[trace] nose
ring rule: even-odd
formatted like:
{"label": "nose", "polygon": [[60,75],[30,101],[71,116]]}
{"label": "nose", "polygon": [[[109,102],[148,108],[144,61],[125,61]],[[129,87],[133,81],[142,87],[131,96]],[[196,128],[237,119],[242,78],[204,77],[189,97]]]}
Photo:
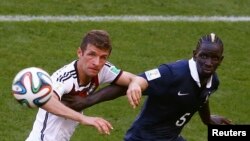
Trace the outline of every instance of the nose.
{"label": "nose", "polygon": [[100,58],[99,57],[95,57],[93,61],[93,64],[96,66],[98,66],[100,62]]}
{"label": "nose", "polygon": [[212,59],[213,58],[209,57],[205,60],[205,64],[208,66],[211,66],[212,64]]}

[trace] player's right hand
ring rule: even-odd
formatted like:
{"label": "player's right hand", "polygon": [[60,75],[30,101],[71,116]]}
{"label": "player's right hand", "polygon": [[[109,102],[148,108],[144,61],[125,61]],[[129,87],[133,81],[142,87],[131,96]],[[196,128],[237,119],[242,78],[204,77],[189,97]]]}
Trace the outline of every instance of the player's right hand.
{"label": "player's right hand", "polygon": [[141,98],[142,94],[140,93],[142,93],[141,88],[137,83],[131,83],[128,88],[127,91],[127,97],[130,104],[133,108],[136,108],[140,103]]}
{"label": "player's right hand", "polygon": [[109,135],[111,130],[113,129],[113,125],[112,127],[111,123],[104,119],[100,117],[96,117],[84,116],[84,120],[81,123],[81,124],[86,125],[94,126],[99,132],[99,133]]}
{"label": "player's right hand", "polygon": [[129,103],[131,104],[133,108],[136,108],[140,103],[142,95],[142,91],[143,91],[148,87],[148,83],[144,78],[140,77],[135,77],[131,83],[129,85],[127,91],[127,95]]}

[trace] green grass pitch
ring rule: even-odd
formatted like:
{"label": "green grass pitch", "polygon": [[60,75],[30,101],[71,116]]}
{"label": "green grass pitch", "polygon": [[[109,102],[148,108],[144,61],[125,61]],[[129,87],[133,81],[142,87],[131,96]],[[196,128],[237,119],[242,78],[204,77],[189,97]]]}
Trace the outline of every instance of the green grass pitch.
{"label": "green grass pitch", "polygon": [[[217,92],[210,97],[210,107],[212,113],[222,115],[232,119],[235,124],[249,124],[250,112],[249,103],[250,95],[249,91],[250,85],[250,59],[249,55],[250,49],[250,22],[166,22],[159,21],[143,22],[125,22],[117,21],[95,22],[41,22],[37,21],[27,22],[6,22],[0,21],[0,124],[0,141],[18,141],[25,140],[29,133],[36,115],[37,109],[28,109],[20,105],[16,102],[11,94],[11,84],[14,77],[18,71],[24,68],[33,66],[40,67],[51,73],[63,65],[68,63],[77,58],[76,51],[81,41],[82,36],[88,31],[92,29],[105,29],[110,33],[113,45],[113,50],[109,60],[122,69],[136,74],[148,69],[156,67],[162,63],[170,62],[180,59],[188,59],[190,58],[200,36],[206,34],[213,32],[217,34],[223,40],[225,49],[223,64],[218,68],[218,72],[221,83]],[[91,16],[120,15],[184,15],[191,16],[195,15],[204,16],[249,16],[250,10],[249,11],[250,2],[242,0],[234,0],[230,1],[224,0],[219,1],[215,0],[208,1],[190,0],[192,1],[180,0],[167,1],[163,0],[149,1],[151,0],[125,1],[108,0],[110,1],[99,0],[94,2],[89,0],[70,0],[66,1],[48,0],[39,2],[30,0],[25,0],[21,2],[16,0],[2,0],[0,3],[0,15],[87,15]],[[72,141],[86,140],[89,141],[121,141],[125,133],[139,112],[141,107],[134,110],[130,106],[125,96],[118,99],[98,104],[84,111],[85,115],[101,116],[107,119],[113,124],[114,128],[110,136],[99,135],[96,129],[84,126],[78,126],[72,138]],[[183,136],[190,141],[205,141],[207,137],[207,129],[196,114],[183,130]]]}

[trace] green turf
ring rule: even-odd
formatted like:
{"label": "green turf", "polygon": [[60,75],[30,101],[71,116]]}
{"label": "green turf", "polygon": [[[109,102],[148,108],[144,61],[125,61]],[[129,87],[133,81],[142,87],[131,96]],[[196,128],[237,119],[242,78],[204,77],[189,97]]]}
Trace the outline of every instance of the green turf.
{"label": "green turf", "polygon": [[[59,23],[33,22],[0,22],[0,116],[0,141],[17,141],[24,140],[30,132],[37,110],[24,108],[16,102],[11,94],[11,86],[12,80],[17,72],[26,67],[35,66],[43,68],[51,73],[63,65],[70,62],[76,58],[76,50],[80,43],[84,33],[92,29],[105,29],[110,33],[114,48],[111,56],[110,61],[119,67],[130,72],[137,73],[156,67],[162,63],[174,61],[182,58],[187,59],[191,57],[192,52],[200,36],[214,31],[224,41],[225,49],[225,58],[218,71],[221,82],[220,88],[210,99],[211,109],[212,113],[224,115],[230,118],[237,124],[249,124],[250,111],[249,104],[250,95],[248,90],[250,86],[250,60],[249,56],[250,48],[250,22],[233,23],[221,22],[204,22],[200,23],[180,22],[80,22],[73,23],[71,22]],[[174,1],[170,2],[160,1],[104,1],[95,2],[89,1],[50,1],[36,2],[31,0],[22,2],[11,0],[0,1],[0,14],[58,15],[62,14],[69,15],[109,15],[132,14],[163,15],[236,15],[246,16],[249,12],[249,2],[237,0],[231,1],[224,0],[220,1],[214,0],[202,4],[195,0],[191,2],[184,1]],[[92,115],[104,117],[113,123],[114,129],[110,136],[105,136],[99,135],[95,129],[79,125],[71,140],[74,141],[84,140],[91,141],[120,141],[138,113],[140,108],[133,110],[128,103],[125,96],[115,100],[93,106],[84,112],[88,115]],[[189,124],[184,128],[183,135],[190,141],[202,141],[206,140],[207,132],[206,127],[201,122],[196,114]]]}
{"label": "green turf", "polygon": [[210,0],[205,2],[198,0],[134,0],[76,0],[40,0],[42,1],[34,0],[0,0],[0,13],[7,14],[17,14],[40,15],[98,15],[122,15],[126,14],[147,15],[219,15],[245,15],[250,12],[249,5],[250,5],[250,1],[246,0]]}

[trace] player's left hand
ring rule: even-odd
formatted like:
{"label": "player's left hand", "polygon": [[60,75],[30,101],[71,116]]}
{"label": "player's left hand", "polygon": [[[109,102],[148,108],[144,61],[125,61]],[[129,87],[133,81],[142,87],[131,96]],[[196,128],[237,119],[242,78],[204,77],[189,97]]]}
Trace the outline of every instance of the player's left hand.
{"label": "player's left hand", "polygon": [[232,125],[232,121],[228,119],[227,119],[224,117],[216,115],[211,115],[210,118],[210,123],[216,125]]}

